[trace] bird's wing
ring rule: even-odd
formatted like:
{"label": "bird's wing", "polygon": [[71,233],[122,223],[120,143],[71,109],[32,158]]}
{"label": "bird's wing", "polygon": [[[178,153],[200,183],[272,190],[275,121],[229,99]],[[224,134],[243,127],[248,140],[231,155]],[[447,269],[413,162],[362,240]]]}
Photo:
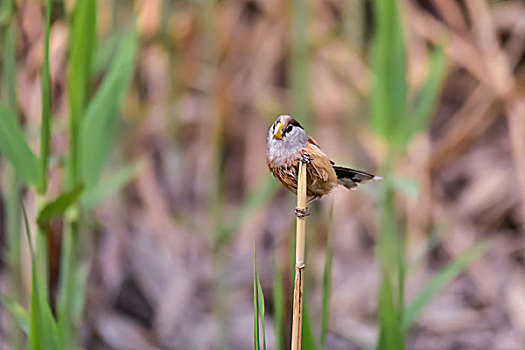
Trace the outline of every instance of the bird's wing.
{"label": "bird's wing", "polygon": [[313,186],[316,181],[320,181],[324,182],[331,181],[336,182],[337,178],[335,173],[329,160],[325,153],[315,144],[311,143],[308,143],[303,150],[303,151],[309,154],[312,160],[309,164],[308,170],[310,173],[309,180],[309,184],[311,180]]}

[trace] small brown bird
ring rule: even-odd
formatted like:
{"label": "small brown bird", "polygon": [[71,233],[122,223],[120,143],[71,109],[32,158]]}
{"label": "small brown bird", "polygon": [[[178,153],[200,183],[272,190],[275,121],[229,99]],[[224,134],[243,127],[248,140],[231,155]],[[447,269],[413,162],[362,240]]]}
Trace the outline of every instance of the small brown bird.
{"label": "small brown bird", "polygon": [[[338,184],[350,189],[355,189],[362,183],[379,180],[381,178],[368,173],[334,165],[313,139],[309,137],[298,121],[287,115],[280,115],[268,132],[266,158],[268,166],[274,177],[278,180],[290,191],[297,194],[297,181],[299,162],[301,161],[307,164],[307,196],[311,197],[306,204],[308,204],[331,192]],[[296,215],[302,217],[309,215],[309,210],[300,210],[296,208]]]}

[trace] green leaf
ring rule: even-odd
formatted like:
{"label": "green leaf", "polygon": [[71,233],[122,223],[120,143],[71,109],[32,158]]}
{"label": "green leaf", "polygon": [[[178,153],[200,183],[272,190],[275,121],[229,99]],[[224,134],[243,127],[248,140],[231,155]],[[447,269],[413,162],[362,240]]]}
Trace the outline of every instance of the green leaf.
{"label": "green leaf", "polygon": [[379,350],[401,350],[405,349],[404,339],[404,335],[401,329],[394,301],[394,294],[393,285],[390,274],[384,271],[382,281],[379,298],[379,306],[378,310],[379,322],[379,337],[376,349]]}
{"label": "green leaf", "polygon": [[72,303],[72,316],[73,320],[78,320],[82,315],[84,308],[85,299],[87,282],[89,271],[89,264],[85,263],[79,265],[74,276],[74,284],[73,293],[72,293],[74,297]]}
{"label": "green leaf", "polygon": [[0,3],[0,25],[4,25],[10,20],[13,13],[14,3],[15,0],[5,0],[1,2]]}
{"label": "green leaf", "polygon": [[274,264],[273,282],[272,286],[273,296],[273,303],[274,319],[276,344],[275,346],[276,350],[284,350],[284,336],[283,331],[284,307],[284,299],[283,284],[280,272],[280,269],[277,263]]}
{"label": "green leaf", "polygon": [[418,314],[425,305],[427,305],[438,292],[440,290],[456,277],[471,263],[483,255],[487,250],[489,246],[488,242],[484,241],[476,244],[468,249],[460,255],[435,276],[427,285],[405,312],[405,316],[403,320],[402,327],[404,331],[408,331],[415,321]]}
{"label": "green leaf", "polygon": [[60,275],[60,293],[58,303],[58,330],[60,349],[68,349],[74,347],[76,335],[73,327],[74,323],[74,303],[76,288],[75,274],[76,272],[76,261],[79,251],[78,222],[72,222],[66,226],[63,235],[62,249],[61,256],[62,261]]}
{"label": "green leaf", "polygon": [[404,281],[405,277],[404,256],[405,247],[403,231],[399,228],[396,220],[394,199],[395,195],[392,176],[387,173],[383,185],[382,191],[381,216],[381,231],[378,236],[378,240],[376,246],[376,257],[381,263],[382,280],[379,292],[378,311],[377,310],[379,325],[379,336],[376,349],[384,350],[397,350],[405,348],[405,338],[400,326],[404,302]]}
{"label": "green leaf", "polygon": [[261,285],[260,282],[258,274],[257,276],[257,287],[259,314],[261,320],[262,334],[263,346],[263,350],[266,350],[265,326],[265,313],[264,298]]}
{"label": "green leaf", "polygon": [[306,297],[305,297],[303,293],[303,313],[301,341],[301,350],[316,350],[316,347],[314,335],[309,315],[309,309]]}
{"label": "green leaf", "polygon": [[78,176],[79,158],[79,129],[80,119],[85,110],[89,94],[89,87],[96,46],[96,0],[77,0],[71,21],[70,52],[70,67],[69,96],[71,112],[70,131],[71,152],[68,167],[68,177],[73,186],[77,185],[79,180]]}
{"label": "green leaf", "polygon": [[104,200],[120,190],[124,186],[130,182],[145,168],[146,164],[144,160],[140,160],[117,170],[107,177],[98,182],[92,187],[85,190],[81,199],[82,205],[84,209],[91,209]]}
{"label": "green leaf", "polygon": [[39,193],[46,193],[47,183],[47,175],[46,177],[50,148],[51,126],[51,104],[50,81],[49,54],[49,42],[51,18],[52,0],[47,0],[46,7],[46,19],[44,39],[44,58],[42,68],[41,86],[42,90],[42,108],[41,125],[40,166],[41,175],[40,176],[41,181],[39,185]]}
{"label": "green leaf", "polygon": [[39,163],[37,158],[28,146],[24,132],[17,121],[16,114],[0,103],[0,151],[11,163],[22,180],[29,185],[36,185],[40,182],[39,167]]}
{"label": "green leaf", "polygon": [[406,73],[406,57],[403,33],[396,1],[388,0],[386,1],[374,1],[374,16],[376,24],[376,31],[373,42],[372,51],[372,68],[374,75],[374,85],[371,95],[371,123],[374,131],[388,142],[393,151],[399,148],[405,132],[406,120],[406,98],[407,94]]}
{"label": "green leaf", "polygon": [[427,78],[423,86],[417,95],[415,102],[414,101],[412,111],[410,114],[410,120],[407,125],[406,142],[410,141],[410,138],[425,127],[431,115],[432,109],[435,105],[444,81],[446,64],[446,56],[443,49],[439,46],[432,51]]}
{"label": "green leaf", "polygon": [[[331,239],[331,226],[328,231],[327,241],[325,251],[325,266],[323,276],[323,283],[322,306],[321,329],[320,340],[321,350],[325,350],[327,337],[328,327],[330,315],[330,307],[331,287],[332,265],[332,259],[333,251]],[[333,213],[333,205],[331,210]],[[333,220],[329,221],[332,222]]]}
{"label": "green leaf", "polygon": [[257,261],[255,247],[254,250],[254,309],[255,313],[254,318],[254,349],[260,349],[260,345],[259,324],[259,316],[262,332],[263,350],[266,350],[265,329],[265,314],[264,297],[261,286],[257,269]]}
{"label": "green leaf", "polygon": [[66,192],[62,194],[57,198],[53,201],[46,204],[40,211],[38,217],[37,222],[40,227],[44,227],[49,220],[55,217],[63,215],[69,207],[75,203],[79,198],[83,191],[85,185],[77,185],[73,190]]}
{"label": "green leaf", "polygon": [[30,350],[38,350],[43,349],[43,344],[41,330],[39,326],[41,318],[40,310],[41,308],[39,303],[38,292],[38,282],[36,276],[36,269],[32,265],[31,272],[31,286],[30,309],[30,330],[28,338],[29,346]]}
{"label": "green leaf", "polygon": [[101,73],[105,71],[110,65],[115,55],[118,51],[120,41],[122,37],[122,30],[118,30],[111,31],[108,36],[103,42],[99,43],[98,47],[96,51],[96,55],[94,65],[94,70],[93,74]]}
{"label": "green leaf", "polygon": [[33,261],[31,271],[31,278],[32,282],[31,289],[31,299],[30,322],[29,343],[31,349],[47,350],[48,349],[58,349],[58,343],[56,323],[52,315],[47,299],[43,298],[43,289],[45,287],[38,275],[34,262]]}
{"label": "green leaf", "polygon": [[30,327],[28,339],[30,349],[38,350],[57,349],[58,343],[57,326],[50,309],[47,299],[47,287],[44,276],[40,276],[36,264],[36,259],[31,237],[30,228],[25,207],[22,206],[24,218],[26,235],[27,235],[31,258],[31,296],[29,320]]}
{"label": "green leaf", "polygon": [[126,34],[122,40],[119,50],[99,90],[88,106],[82,119],[80,127],[80,166],[82,177],[88,187],[96,183],[105,164],[110,155],[116,134],[116,128],[120,103],[128,88],[135,66],[135,60],[137,45],[137,33],[133,30]]}
{"label": "green leaf", "polygon": [[257,267],[256,250],[254,246],[254,272],[253,291],[254,313],[254,350],[260,350],[260,344],[259,323],[259,309],[258,286],[258,276]]}
{"label": "green leaf", "polygon": [[11,315],[17,324],[24,333],[28,334],[30,328],[29,323],[30,323],[29,319],[29,315],[28,311],[12,298],[5,294],[0,292],[0,301]]}

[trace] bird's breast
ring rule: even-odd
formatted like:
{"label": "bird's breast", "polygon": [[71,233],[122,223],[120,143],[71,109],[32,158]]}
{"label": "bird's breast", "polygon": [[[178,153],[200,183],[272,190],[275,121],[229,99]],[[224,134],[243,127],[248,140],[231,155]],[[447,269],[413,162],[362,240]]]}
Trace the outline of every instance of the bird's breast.
{"label": "bird's breast", "polygon": [[282,166],[289,165],[296,162],[301,156],[302,147],[286,147],[280,142],[276,140],[271,140],[268,142],[267,153],[267,157],[268,163],[270,163],[274,166]]}

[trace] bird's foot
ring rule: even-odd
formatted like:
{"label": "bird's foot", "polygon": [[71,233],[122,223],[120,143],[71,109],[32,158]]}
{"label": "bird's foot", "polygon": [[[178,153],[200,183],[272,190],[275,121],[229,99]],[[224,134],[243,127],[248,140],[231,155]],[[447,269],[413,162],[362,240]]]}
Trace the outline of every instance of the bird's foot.
{"label": "bird's foot", "polygon": [[309,153],[303,153],[300,158],[301,162],[305,163],[306,164],[310,163],[313,159],[313,157],[312,159]]}
{"label": "bird's foot", "polygon": [[295,208],[295,213],[296,217],[303,218],[310,215],[310,209],[307,207],[303,208],[305,209],[297,208]]}

